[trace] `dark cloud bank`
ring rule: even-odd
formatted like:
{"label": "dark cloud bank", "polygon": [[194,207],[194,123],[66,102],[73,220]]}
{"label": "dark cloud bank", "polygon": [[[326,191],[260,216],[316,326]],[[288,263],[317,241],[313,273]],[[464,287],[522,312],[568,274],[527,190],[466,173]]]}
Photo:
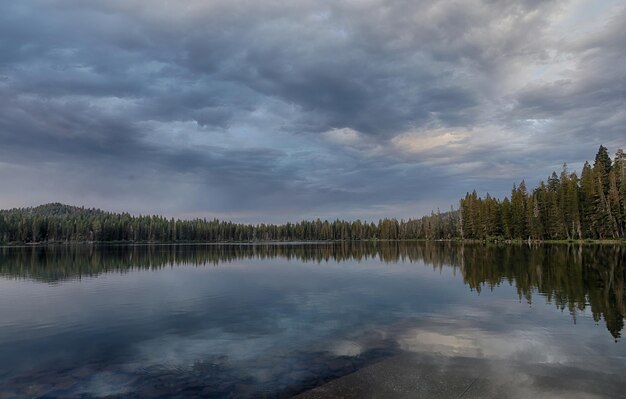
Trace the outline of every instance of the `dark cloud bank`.
{"label": "dark cloud bank", "polygon": [[418,216],[438,207],[447,208],[469,189],[505,194],[515,180],[537,181],[565,161],[576,167],[592,156],[600,142],[614,149],[625,144],[626,106],[626,10],[622,2],[566,2],[522,1],[414,2],[386,0],[342,1],[190,1],[184,2],[43,0],[0,3],[0,206],[11,207],[54,201],[142,213],[160,213],[176,216],[215,216],[244,221],[280,221],[316,217],[372,218]]}

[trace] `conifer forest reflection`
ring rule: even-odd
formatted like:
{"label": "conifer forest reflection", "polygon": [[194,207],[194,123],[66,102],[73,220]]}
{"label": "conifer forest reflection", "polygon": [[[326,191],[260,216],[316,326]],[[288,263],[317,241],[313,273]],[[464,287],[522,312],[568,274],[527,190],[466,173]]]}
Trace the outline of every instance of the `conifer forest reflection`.
{"label": "conifer forest reflection", "polygon": [[269,259],[278,257],[303,262],[320,262],[375,259],[385,263],[410,262],[421,262],[434,268],[451,268],[460,272],[468,288],[479,293],[505,283],[515,285],[520,298],[532,304],[533,293],[544,296],[556,306],[576,317],[576,313],[588,308],[597,322],[604,320],[611,335],[618,339],[623,328],[626,311],[626,247],[617,245],[488,245],[441,242],[358,242],[278,244],[182,245],[95,246],[91,245],[71,245],[65,246],[4,248],[0,250],[0,275],[6,278],[27,278],[44,282],[50,282],[96,276],[103,273],[171,267],[181,264],[199,266],[218,266],[242,259]]}
{"label": "conifer forest reflection", "polygon": [[0,248],[0,397],[289,397],[406,351],[437,359],[454,356],[495,363],[513,359],[523,366],[511,366],[511,376],[548,365],[560,373],[574,369],[580,375],[601,370],[611,382],[625,371],[626,350],[621,339],[626,311],[626,247],[617,245],[490,245],[447,242],[351,242],[203,245],[73,245]]}

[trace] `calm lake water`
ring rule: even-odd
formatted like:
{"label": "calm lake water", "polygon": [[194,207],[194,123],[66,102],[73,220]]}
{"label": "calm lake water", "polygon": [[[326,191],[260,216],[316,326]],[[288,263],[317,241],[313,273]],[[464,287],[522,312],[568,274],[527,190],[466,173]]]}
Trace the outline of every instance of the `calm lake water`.
{"label": "calm lake water", "polygon": [[610,396],[601,384],[620,383],[626,373],[626,346],[622,339],[626,299],[626,247],[590,245],[489,246],[442,243],[387,243],[166,246],[70,246],[26,248],[0,248],[0,397],[289,397],[395,355],[410,352],[434,358],[463,357],[491,362],[515,377],[519,389],[541,392],[539,370],[550,370],[560,379],[576,381],[577,375],[598,375],[594,397]]}

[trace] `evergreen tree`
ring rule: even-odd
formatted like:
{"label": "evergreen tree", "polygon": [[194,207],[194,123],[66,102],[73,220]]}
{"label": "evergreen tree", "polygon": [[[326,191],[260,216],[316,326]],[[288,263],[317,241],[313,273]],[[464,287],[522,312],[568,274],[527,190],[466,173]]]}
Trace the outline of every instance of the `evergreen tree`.
{"label": "evergreen tree", "polygon": [[500,214],[501,218],[501,228],[503,236],[507,239],[512,239],[512,223],[511,208],[511,204],[508,198],[509,197],[505,197],[501,204],[501,210]]}
{"label": "evergreen tree", "polygon": [[581,176],[580,189],[581,193],[580,197],[583,229],[583,235],[588,238],[597,238],[596,220],[595,216],[596,212],[596,206],[595,202],[596,194],[596,186],[594,183],[594,175],[591,167],[588,162],[585,162]]}
{"label": "evergreen tree", "polygon": [[621,236],[626,238],[626,154],[621,148],[616,154],[614,164],[614,169],[617,182],[616,182],[619,192],[619,204],[620,202],[619,212],[615,212],[618,219],[620,228]]}
{"label": "evergreen tree", "polygon": [[594,206],[593,218],[599,237],[602,238],[615,237],[617,234],[617,226],[616,221],[613,215],[610,201],[611,181],[611,160],[605,147],[600,146],[594,162],[593,172],[595,189],[595,195],[593,200]]}
{"label": "evergreen tree", "polygon": [[522,179],[522,181],[517,189],[514,185],[511,195],[511,214],[512,234],[513,238],[518,238],[522,239],[527,237],[527,213],[526,208],[528,200],[525,182]]}

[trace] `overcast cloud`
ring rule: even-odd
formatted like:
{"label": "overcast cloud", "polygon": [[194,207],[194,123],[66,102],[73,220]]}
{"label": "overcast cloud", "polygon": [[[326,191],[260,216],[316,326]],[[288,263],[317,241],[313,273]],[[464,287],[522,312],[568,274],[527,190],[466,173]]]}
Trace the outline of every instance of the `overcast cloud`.
{"label": "overcast cloud", "polygon": [[421,1],[387,0],[335,1],[213,0],[163,1],[131,0],[34,0],[0,1],[0,207],[28,206],[54,201],[118,211],[226,218],[246,222],[298,220],[304,218],[344,218],[415,217],[454,205],[467,190],[506,196],[513,183],[525,178],[532,185],[566,161],[576,171],[603,144],[613,152],[626,144],[626,4],[622,1]]}

